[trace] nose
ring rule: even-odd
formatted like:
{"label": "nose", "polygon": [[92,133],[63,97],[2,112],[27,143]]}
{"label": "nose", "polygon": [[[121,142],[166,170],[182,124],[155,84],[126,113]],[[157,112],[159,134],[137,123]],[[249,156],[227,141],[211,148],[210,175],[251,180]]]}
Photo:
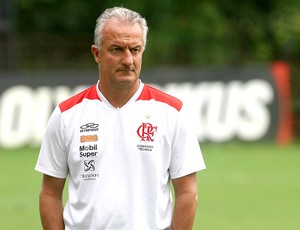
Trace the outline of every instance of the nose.
{"label": "nose", "polygon": [[132,54],[129,49],[125,49],[123,54],[123,58],[122,60],[123,64],[127,65],[128,66],[134,65],[133,64],[133,58]]}

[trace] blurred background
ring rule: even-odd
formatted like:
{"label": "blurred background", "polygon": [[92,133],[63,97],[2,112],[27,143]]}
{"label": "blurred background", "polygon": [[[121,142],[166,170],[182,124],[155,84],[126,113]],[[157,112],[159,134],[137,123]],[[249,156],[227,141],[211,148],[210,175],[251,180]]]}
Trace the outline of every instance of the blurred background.
{"label": "blurred background", "polygon": [[239,67],[243,66],[268,65],[274,61],[283,60],[289,63],[291,67],[292,102],[294,121],[293,128],[299,138],[299,122],[300,106],[300,80],[299,76],[300,46],[300,2],[296,0],[289,0],[284,2],[279,0],[248,0],[241,2],[237,0],[228,0],[220,1],[214,0],[204,1],[206,0],[184,2],[176,0],[156,1],[130,1],[68,0],[63,1],[53,0],[1,0],[0,11],[0,76],[5,77],[5,71],[18,71],[19,73],[37,70],[53,71],[67,69],[79,69],[83,70],[95,69],[95,64],[89,49],[93,41],[93,33],[96,19],[106,7],[118,6],[122,5],[139,12],[147,19],[149,26],[148,46],[144,55],[143,65],[145,69],[157,68],[162,66],[177,67],[215,68],[221,66]]}
{"label": "blurred background", "polygon": [[[97,68],[90,51],[96,19],[107,7],[123,6],[139,12],[148,22],[149,30],[147,47],[143,59],[143,68],[156,76],[162,73],[166,76],[182,73],[180,81],[184,82],[185,70],[193,71],[188,74],[199,76],[199,81],[218,75],[223,77],[222,72],[235,75],[244,74],[242,70],[246,69],[248,76],[262,73],[266,75],[272,63],[280,61],[288,65],[288,78],[290,98],[287,102],[291,115],[291,137],[284,145],[276,144],[276,140],[266,142],[261,140],[251,144],[230,139],[230,143],[202,143],[202,150],[209,169],[199,174],[200,208],[197,214],[195,230],[235,230],[260,229],[265,230],[300,229],[298,218],[300,203],[299,167],[300,109],[300,0],[241,0],[191,0],[187,1],[171,0],[130,0],[126,1],[104,0],[0,0],[0,89],[4,91],[8,85],[24,83],[28,78],[33,86],[42,78],[52,78],[57,81],[61,75],[68,76],[62,80],[64,85],[76,80],[74,74],[79,72],[82,84],[85,76],[92,75],[97,79]],[[32,146],[25,141],[26,145],[15,149],[7,149],[0,146],[1,177],[0,194],[0,229],[40,229],[38,210],[38,197],[41,176],[33,171],[38,152],[38,145]],[[4,100],[0,99],[0,114],[5,122]],[[10,136],[1,130],[0,141],[5,134],[8,139],[17,142],[17,136]],[[280,113],[271,114],[277,122],[280,118]],[[268,129],[268,133],[277,133],[275,129]],[[5,126],[3,121],[0,125]],[[167,81],[167,77],[162,78]]]}

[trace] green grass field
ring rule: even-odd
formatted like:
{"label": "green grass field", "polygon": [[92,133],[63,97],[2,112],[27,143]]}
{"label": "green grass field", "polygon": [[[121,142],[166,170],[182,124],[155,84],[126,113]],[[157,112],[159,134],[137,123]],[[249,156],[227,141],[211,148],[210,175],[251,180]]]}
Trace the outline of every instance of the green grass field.
{"label": "green grass field", "polygon": [[[199,199],[199,206],[194,226],[194,230],[295,230],[300,229],[300,166],[300,144],[294,144],[282,147],[266,143],[254,144],[249,144],[229,143],[231,144],[214,145],[208,144],[202,145],[202,149],[208,169],[198,174]],[[41,229],[38,211],[38,197],[41,179],[41,175],[33,170],[38,153],[37,149],[26,148],[19,150],[0,150],[1,173],[0,200],[0,230],[32,230]]]}

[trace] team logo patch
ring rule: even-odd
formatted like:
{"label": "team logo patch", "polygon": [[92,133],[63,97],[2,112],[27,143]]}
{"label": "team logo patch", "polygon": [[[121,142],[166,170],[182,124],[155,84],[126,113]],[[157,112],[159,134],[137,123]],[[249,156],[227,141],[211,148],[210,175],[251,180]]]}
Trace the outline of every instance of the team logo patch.
{"label": "team logo patch", "polygon": [[[148,122],[144,123],[142,123],[138,128],[136,132],[137,132],[138,137],[139,137],[141,142],[146,142],[142,144],[137,144],[137,149],[142,152],[152,152],[154,148],[154,145],[152,144],[155,140],[155,134],[157,131],[157,126],[155,126]],[[146,118],[148,119],[152,116],[147,115]]]}
{"label": "team logo patch", "polygon": [[137,131],[137,135],[141,138],[141,141],[146,141],[153,142],[154,140],[154,135],[156,131],[157,133],[157,126],[154,126],[150,123],[143,123],[138,127]]}

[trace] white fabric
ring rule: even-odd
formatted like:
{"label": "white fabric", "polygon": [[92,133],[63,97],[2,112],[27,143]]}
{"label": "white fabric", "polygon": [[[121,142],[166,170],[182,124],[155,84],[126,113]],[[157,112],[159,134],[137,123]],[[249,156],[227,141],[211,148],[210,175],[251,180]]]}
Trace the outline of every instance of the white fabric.
{"label": "white fabric", "polygon": [[[55,109],[49,121],[36,167],[37,171],[54,177],[65,178],[69,175],[69,196],[64,211],[64,217],[66,229],[79,230],[99,229],[130,230],[165,229],[171,226],[172,210],[172,205],[170,189],[170,179],[178,178],[205,168],[205,166],[196,136],[189,127],[188,120],[181,109],[171,104],[177,100],[150,87],[141,83],[138,91],[126,105],[119,109],[113,108],[99,91],[97,85],[94,86]],[[148,92],[143,97],[144,89]]]}

